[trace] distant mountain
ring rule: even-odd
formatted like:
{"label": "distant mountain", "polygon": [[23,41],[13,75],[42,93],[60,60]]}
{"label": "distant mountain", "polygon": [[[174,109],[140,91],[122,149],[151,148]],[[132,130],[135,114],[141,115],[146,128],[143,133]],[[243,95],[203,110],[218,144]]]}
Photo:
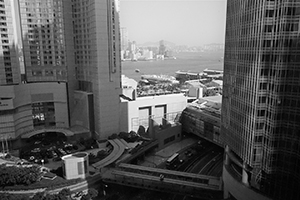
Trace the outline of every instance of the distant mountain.
{"label": "distant mountain", "polygon": [[[147,42],[142,44],[138,44],[138,46],[145,47],[159,47],[159,42],[161,41],[156,41],[158,42]],[[176,46],[176,44],[165,40],[164,41],[165,46],[172,48]]]}

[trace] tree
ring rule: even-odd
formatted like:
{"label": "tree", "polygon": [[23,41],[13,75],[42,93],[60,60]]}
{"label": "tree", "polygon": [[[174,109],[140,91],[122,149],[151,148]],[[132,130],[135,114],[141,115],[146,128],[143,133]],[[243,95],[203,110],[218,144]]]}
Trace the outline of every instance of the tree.
{"label": "tree", "polygon": [[98,196],[98,191],[96,189],[92,188],[88,190],[87,194],[83,195],[80,200],[90,200]]}
{"label": "tree", "polygon": [[140,125],[138,129],[138,134],[141,135],[146,133],[146,130],[144,126]]}
{"label": "tree", "polygon": [[71,192],[69,188],[65,188],[61,190],[58,194],[65,197],[70,197],[71,196]]}
{"label": "tree", "polygon": [[45,194],[44,192],[39,192],[35,193],[35,195],[30,199],[33,200],[42,200],[44,198]]}
{"label": "tree", "polygon": [[88,194],[92,197],[90,198],[93,198],[98,196],[98,191],[96,189],[92,188],[88,190]]}

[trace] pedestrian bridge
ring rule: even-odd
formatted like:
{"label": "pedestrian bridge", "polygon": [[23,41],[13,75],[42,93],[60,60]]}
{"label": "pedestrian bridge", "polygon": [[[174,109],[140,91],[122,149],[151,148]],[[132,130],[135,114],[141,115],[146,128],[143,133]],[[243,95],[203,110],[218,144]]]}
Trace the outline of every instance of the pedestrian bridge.
{"label": "pedestrian bridge", "polygon": [[[111,170],[103,175],[104,182],[113,183],[135,187],[156,190],[164,192],[177,193],[183,195],[191,196],[206,199],[222,199],[223,195],[222,189],[221,178],[203,175],[189,173],[155,168],[141,166],[129,164],[121,163],[118,167]],[[162,180],[160,177],[162,174],[164,177]]]}
{"label": "pedestrian bridge", "polygon": [[107,157],[92,165],[94,168],[99,170],[100,169],[113,163],[118,159],[119,159],[121,155],[122,155],[125,150],[126,146],[125,141],[123,142],[122,140],[116,139],[112,139],[114,140],[108,140],[108,141],[113,147],[113,151]]}

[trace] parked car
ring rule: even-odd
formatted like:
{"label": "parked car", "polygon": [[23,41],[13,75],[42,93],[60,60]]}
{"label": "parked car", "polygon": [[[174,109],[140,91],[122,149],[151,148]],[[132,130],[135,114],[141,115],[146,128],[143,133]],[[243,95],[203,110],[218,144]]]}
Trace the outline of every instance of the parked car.
{"label": "parked car", "polygon": [[39,148],[33,148],[35,149],[31,150],[32,153],[36,153],[41,151],[41,149]]}
{"label": "parked car", "polygon": [[59,157],[55,157],[54,156],[53,161],[57,162],[55,161],[60,161],[61,159],[61,157],[57,156]]}
{"label": "parked car", "polygon": [[47,153],[46,153],[48,158],[53,158],[58,156],[56,152],[53,150],[49,150],[51,151],[47,151]]}
{"label": "parked car", "polygon": [[63,156],[67,154],[62,148],[58,148],[58,150]]}

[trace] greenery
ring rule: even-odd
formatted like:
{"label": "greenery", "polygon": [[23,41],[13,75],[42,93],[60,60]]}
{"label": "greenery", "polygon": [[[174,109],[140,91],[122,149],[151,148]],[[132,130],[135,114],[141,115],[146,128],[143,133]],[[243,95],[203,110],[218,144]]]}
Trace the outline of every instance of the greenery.
{"label": "greenery", "polygon": [[95,139],[91,138],[88,139],[80,138],[79,143],[85,147],[85,149],[88,149],[86,150],[91,149],[98,148],[98,145]]}
{"label": "greenery", "polygon": [[[71,185],[76,184],[82,181],[82,179],[78,178],[80,179],[65,180],[65,179],[61,177],[57,177],[53,180],[45,179],[41,179],[41,180],[29,185],[22,185],[6,186],[2,189],[7,190],[29,190],[41,188],[54,189],[60,188],[62,187]],[[0,199],[2,200],[1,197]]]}
{"label": "greenery", "polygon": [[[72,197],[70,189],[66,189],[62,189],[59,193],[55,194],[51,194],[43,192],[39,192],[34,195],[34,196],[30,198],[30,197],[22,195],[18,195],[6,193],[0,193],[0,199],[3,200],[72,200],[76,198],[72,198]],[[92,188],[88,190],[87,194],[82,195],[80,199],[81,200],[91,200],[96,197],[98,196],[98,191],[93,188]]]}
{"label": "greenery", "polygon": [[40,171],[39,167],[35,166],[27,167],[22,167],[10,166],[0,165],[0,186],[2,187],[6,186],[23,185],[29,185],[36,182],[40,179],[42,174]]}

